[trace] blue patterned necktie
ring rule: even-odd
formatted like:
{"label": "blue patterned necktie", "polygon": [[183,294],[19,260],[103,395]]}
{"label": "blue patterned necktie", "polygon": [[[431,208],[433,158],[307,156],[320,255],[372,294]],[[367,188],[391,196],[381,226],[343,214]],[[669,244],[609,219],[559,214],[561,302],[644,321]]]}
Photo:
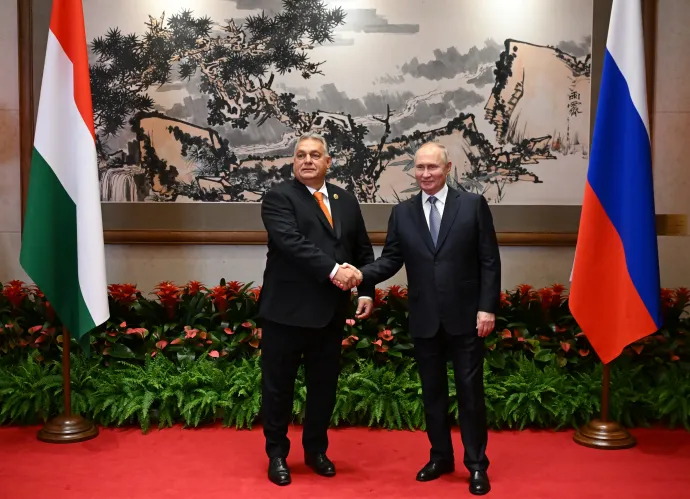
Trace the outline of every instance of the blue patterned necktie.
{"label": "blue patterned necktie", "polygon": [[431,235],[435,247],[437,244],[438,236],[440,228],[441,221],[441,217],[438,209],[435,204],[438,199],[434,196],[429,196],[428,201],[431,205],[429,217],[429,223]]}

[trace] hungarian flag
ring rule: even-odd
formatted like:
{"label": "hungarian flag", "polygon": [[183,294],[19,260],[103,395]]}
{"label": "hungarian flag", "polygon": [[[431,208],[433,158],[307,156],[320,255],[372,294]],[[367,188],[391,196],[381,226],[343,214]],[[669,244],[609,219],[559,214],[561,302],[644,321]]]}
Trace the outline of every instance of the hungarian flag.
{"label": "hungarian flag", "polygon": [[108,319],[109,314],[97,162],[86,40],[81,0],[53,0],[51,18],[36,126],[20,258],[20,263],[29,276],[41,290],[73,337],[85,346],[88,332]]}
{"label": "hungarian flag", "polygon": [[608,363],[616,358],[626,346],[656,331],[661,327],[659,270],[650,139],[648,116],[641,8],[640,0],[614,0],[609,27],[594,132],[571,282],[570,305],[571,312],[602,361]]}

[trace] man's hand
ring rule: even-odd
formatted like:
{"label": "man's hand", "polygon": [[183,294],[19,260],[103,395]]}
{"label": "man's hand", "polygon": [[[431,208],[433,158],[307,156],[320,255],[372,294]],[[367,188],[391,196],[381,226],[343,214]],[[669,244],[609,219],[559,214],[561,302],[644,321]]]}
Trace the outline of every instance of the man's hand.
{"label": "man's hand", "polygon": [[341,265],[333,277],[332,282],[342,290],[348,290],[359,285],[362,281],[362,274],[358,269],[346,263]]}
{"label": "man's hand", "polygon": [[485,337],[489,335],[495,326],[495,315],[492,313],[490,313],[479,311],[477,315],[477,328],[479,337]]}
{"label": "man's hand", "polygon": [[368,318],[373,310],[373,300],[368,297],[360,297],[358,300],[358,305],[355,317],[358,319],[364,319]]}

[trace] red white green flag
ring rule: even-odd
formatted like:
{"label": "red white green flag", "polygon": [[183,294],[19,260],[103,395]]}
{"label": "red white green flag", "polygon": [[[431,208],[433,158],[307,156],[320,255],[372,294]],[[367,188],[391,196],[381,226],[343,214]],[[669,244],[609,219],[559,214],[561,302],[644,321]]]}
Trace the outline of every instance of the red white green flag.
{"label": "red white green flag", "polygon": [[81,0],[53,0],[36,127],[20,259],[23,268],[44,294],[75,339],[80,340],[91,330],[109,318],[98,172],[86,40]]}

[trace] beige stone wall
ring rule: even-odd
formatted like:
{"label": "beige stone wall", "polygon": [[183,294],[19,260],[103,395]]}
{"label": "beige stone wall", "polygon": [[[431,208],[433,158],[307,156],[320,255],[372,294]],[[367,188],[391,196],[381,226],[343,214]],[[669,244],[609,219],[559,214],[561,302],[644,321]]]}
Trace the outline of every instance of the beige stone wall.
{"label": "beige stone wall", "polygon": [[[654,120],[654,152],[657,213],[690,213],[690,165],[687,151],[690,134],[690,60],[686,53],[690,44],[690,0],[659,0],[656,61],[656,99]],[[171,279],[181,284],[194,278],[212,284],[222,277],[244,281],[261,282],[266,250],[261,246],[190,246],[168,247],[107,245],[106,249],[108,282],[135,282],[144,291],[148,291],[160,280]],[[18,262],[20,243],[20,187],[18,129],[17,11],[15,0],[3,0],[0,4],[0,96],[0,224],[0,283],[14,278],[27,279]],[[538,286],[568,281],[575,248],[523,247],[502,247],[503,288],[511,288],[523,281]],[[663,237],[659,240],[662,286],[690,286],[690,237]],[[405,282],[405,273],[401,272],[386,284]],[[382,248],[376,247],[377,256]]]}

